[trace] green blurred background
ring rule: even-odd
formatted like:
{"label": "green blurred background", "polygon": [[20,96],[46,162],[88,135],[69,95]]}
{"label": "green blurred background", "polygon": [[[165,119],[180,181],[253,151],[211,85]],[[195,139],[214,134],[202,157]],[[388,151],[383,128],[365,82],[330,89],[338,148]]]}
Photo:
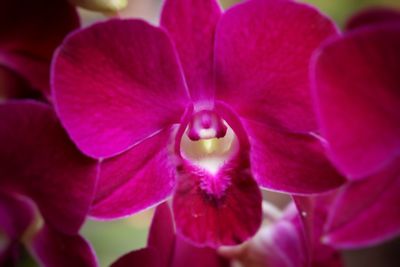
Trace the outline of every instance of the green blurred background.
{"label": "green blurred background", "polygon": [[[110,221],[94,221],[89,219],[84,226],[81,232],[88,240],[92,242],[98,256],[101,266],[107,266],[120,256],[132,250],[145,246],[149,226],[153,210],[151,209],[125,219]],[[369,6],[390,6],[396,8],[400,8],[400,0],[304,0],[300,2],[310,3],[318,7],[325,13],[333,18],[338,24],[342,26],[348,17],[356,11]],[[345,253],[346,262],[346,266],[389,266],[380,263],[388,258],[387,253],[391,254],[391,249],[398,249],[398,240],[378,249],[361,250]],[[156,24],[158,22],[162,1],[158,0],[130,0],[129,5],[127,9],[121,13],[121,17],[139,17]],[[85,25],[100,20],[107,18],[97,13],[81,10],[81,14]],[[223,7],[226,8],[239,1],[225,0],[221,0]]]}

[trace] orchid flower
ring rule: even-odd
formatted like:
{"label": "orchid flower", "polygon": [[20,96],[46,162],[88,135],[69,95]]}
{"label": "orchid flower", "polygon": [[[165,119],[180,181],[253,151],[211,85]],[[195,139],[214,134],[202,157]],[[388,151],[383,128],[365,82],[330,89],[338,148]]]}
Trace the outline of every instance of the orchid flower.
{"label": "orchid flower", "polygon": [[9,101],[0,105],[0,206],[0,227],[6,235],[7,243],[5,250],[1,254],[2,260],[11,264],[15,264],[19,246],[22,237],[33,222],[36,209],[44,220],[44,225],[38,232],[34,232],[32,240],[27,241],[32,253],[43,266],[55,267],[66,266],[96,266],[96,262],[93,252],[87,242],[77,234],[88,212],[93,196],[97,175],[97,162],[82,155],[70,141],[61,126],[52,109],[47,105],[36,101]]}
{"label": "orchid flower", "polygon": [[218,255],[216,249],[206,248],[200,248],[192,245],[177,235],[174,229],[174,224],[170,209],[167,203],[163,203],[157,207],[154,215],[148,239],[148,243],[147,247],[127,254],[118,259],[111,267],[147,266],[152,267],[186,267],[184,266],[200,267],[204,266],[211,267],[229,267],[229,261]]}
{"label": "orchid flower", "polygon": [[96,24],[73,33],[67,37],[55,55],[51,76],[52,92],[58,116],[71,138],[84,154],[101,160],[101,168],[96,195],[90,215],[102,219],[112,219],[129,215],[159,203],[173,195],[173,211],[177,233],[193,244],[214,247],[239,244],[252,236],[259,228],[261,221],[261,196],[259,187],[290,193],[308,194],[326,191],[340,186],[345,181],[326,158],[316,132],[317,126],[313,111],[308,78],[308,66],[313,51],[326,39],[337,35],[337,30],[332,22],[312,7],[290,1],[266,0],[249,0],[223,12],[215,0],[194,1],[182,0],[166,0],[162,12],[161,27],[154,27],[141,20],[112,20]]}
{"label": "orchid flower", "polygon": [[[11,1],[3,1],[0,12],[0,80],[5,81],[8,85],[1,88],[0,91],[8,90],[3,93],[7,97],[24,96],[32,87],[48,95],[50,93],[49,76],[50,62],[54,51],[61,42],[67,33],[79,27],[79,19],[75,8],[68,4],[66,0],[13,0]],[[10,87],[11,84],[16,86]]]}
{"label": "orchid flower", "polygon": [[327,152],[334,163],[351,182],[339,194],[333,205],[327,227],[326,242],[337,247],[349,248],[365,246],[378,243],[398,235],[400,231],[400,212],[398,207],[400,202],[400,82],[399,74],[400,66],[400,12],[383,9],[372,9],[361,13],[351,19],[343,36],[335,38],[325,44],[316,55],[312,64],[312,76],[315,99],[322,136],[326,139]]}

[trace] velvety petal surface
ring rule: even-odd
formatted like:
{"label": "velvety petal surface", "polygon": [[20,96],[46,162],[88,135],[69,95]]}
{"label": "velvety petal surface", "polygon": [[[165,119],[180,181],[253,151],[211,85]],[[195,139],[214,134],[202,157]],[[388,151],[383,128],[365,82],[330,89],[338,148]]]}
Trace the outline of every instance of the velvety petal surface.
{"label": "velvety petal surface", "polygon": [[56,108],[63,124],[72,138],[81,150],[88,155],[99,158],[112,156],[118,154],[144,139],[174,123],[178,122],[188,102],[188,94],[184,84],[183,75],[177,61],[177,55],[168,37],[164,31],[139,20],[110,20],[92,26],[70,35],[59,49],[54,62],[52,72],[52,82]]}
{"label": "velvety petal surface", "polygon": [[356,29],[361,27],[378,25],[382,23],[392,24],[393,23],[400,23],[400,12],[397,10],[386,8],[380,7],[382,8],[371,8],[362,11],[350,18],[350,19],[346,24],[346,30],[348,31]]}
{"label": "velvety petal surface", "polygon": [[381,172],[363,180],[353,182],[346,186],[338,196],[331,210],[330,215],[329,222],[327,226],[327,235],[325,239],[328,244],[341,248],[361,247],[376,244],[399,235],[400,233],[400,215],[398,205],[400,202],[400,176],[399,159],[392,164],[392,165]]}
{"label": "velvety petal surface", "polygon": [[[251,176],[248,163],[246,163],[246,159],[239,156],[233,159],[222,167],[216,175],[212,175],[203,170],[196,167],[185,162],[178,167],[178,177],[177,186],[173,200],[173,211],[178,234],[182,236],[192,243],[202,246],[217,247],[223,245],[235,245],[243,242],[255,234],[259,227],[261,222],[261,196],[258,186]],[[211,187],[221,194],[212,194],[207,192]]]}
{"label": "velvety petal surface", "polygon": [[14,0],[12,1],[3,1],[0,11],[0,65],[16,72],[28,81],[33,87],[49,93],[49,68],[52,55],[57,46],[61,43],[66,34],[75,29],[79,26],[79,19],[76,10],[67,1],[61,0],[56,1],[50,0]]}
{"label": "velvety petal surface", "polygon": [[102,161],[100,165],[100,171],[96,194],[90,213],[93,217],[108,219],[125,216],[132,214],[156,204],[168,197],[172,192],[175,182],[175,167],[171,156],[170,147],[170,138],[171,130],[165,130],[149,138],[120,155]]}
{"label": "velvety petal surface", "polygon": [[80,267],[94,267],[98,266],[95,254],[89,243],[85,239],[78,235],[69,235],[63,234],[49,227],[44,226],[35,236],[31,244],[33,253],[42,266],[47,267],[69,267],[73,266]]}
{"label": "velvety petal surface", "polygon": [[317,128],[311,100],[309,81],[309,63],[312,52],[326,39],[336,35],[336,29],[332,22],[310,6],[290,1],[262,0],[252,0],[235,6],[223,14],[217,29],[215,54],[216,58],[216,76],[217,82],[216,97],[230,105],[240,115],[249,119],[291,131],[302,132],[315,131]]}
{"label": "velvety petal surface", "polygon": [[161,25],[166,28],[176,47],[183,67],[187,83],[191,96],[194,101],[211,101],[214,94],[214,78],[213,73],[215,32],[217,23],[221,15],[221,9],[216,0],[205,0],[201,1],[193,0],[165,0],[161,18]]}
{"label": "velvety petal surface", "polygon": [[314,92],[322,136],[328,140],[328,151],[332,160],[339,169],[351,179],[357,179],[368,175],[378,170],[389,163],[392,159],[400,154],[400,89],[400,77],[398,73],[400,65],[400,25],[385,26],[366,28],[348,34],[324,46],[313,62],[313,68]]}
{"label": "velvety petal surface", "polygon": [[267,127],[263,124],[247,120],[244,123],[250,139],[251,147],[251,151],[250,155],[252,164],[252,169],[256,179],[260,185],[268,189],[286,192],[305,194],[316,193],[326,191],[337,187],[344,183],[344,179],[334,168],[325,156],[323,148],[319,140],[313,136],[305,134],[299,134],[276,131],[275,129]]}
{"label": "velvety petal surface", "polygon": [[16,101],[0,105],[0,164],[1,175],[0,180],[0,186],[4,191],[17,193],[29,197],[35,202],[46,222],[62,232],[75,234],[83,222],[93,197],[93,193],[97,174],[97,163],[81,154],[68,138],[58,121],[50,106],[32,101]]}

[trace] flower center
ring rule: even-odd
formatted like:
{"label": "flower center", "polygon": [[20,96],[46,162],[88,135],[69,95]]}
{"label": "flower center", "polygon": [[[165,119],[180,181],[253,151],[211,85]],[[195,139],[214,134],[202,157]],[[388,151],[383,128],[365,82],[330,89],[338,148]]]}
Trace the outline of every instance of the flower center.
{"label": "flower center", "polygon": [[219,115],[212,111],[204,110],[193,115],[184,134],[181,139],[180,148],[183,158],[190,161],[192,164],[197,166],[213,175],[217,174],[222,165],[232,157],[238,149],[239,146],[237,138],[233,130]]}

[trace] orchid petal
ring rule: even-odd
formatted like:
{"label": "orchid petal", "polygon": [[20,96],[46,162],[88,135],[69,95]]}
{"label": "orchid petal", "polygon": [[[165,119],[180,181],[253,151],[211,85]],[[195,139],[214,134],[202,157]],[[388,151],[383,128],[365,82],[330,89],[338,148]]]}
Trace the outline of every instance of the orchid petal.
{"label": "orchid petal", "polygon": [[230,265],[229,261],[225,259],[218,255],[216,250],[211,248],[203,247],[197,247],[189,243],[182,238],[178,237],[176,241],[175,250],[175,255],[174,260],[171,266],[178,267],[185,267],[189,266],[194,267],[205,267],[203,266],[212,267],[229,267]]}
{"label": "orchid petal", "polygon": [[337,187],[344,183],[344,179],[333,167],[325,156],[323,148],[318,139],[312,136],[303,134],[293,134],[277,131],[262,124],[250,121],[245,121],[245,127],[248,132],[252,149],[250,154],[252,163],[252,169],[256,179],[260,185],[266,188],[285,192],[306,194],[323,192]]}
{"label": "orchid petal", "polygon": [[328,140],[328,152],[332,160],[339,169],[351,179],[360,179],[379,170],[389,163],[400,154],[400,91],[400,79],[398,73],[400,65],[400,25],[387,26],[383,25],[381,27],[365,28],[346,35],[342,38],[333,41],[324,46],[313,62],[313,74],[315,97],[322,136]]}
{"label": "orchid petal", "polygon": [[305,132],[314,131],[317,127],[310,95],[308,70],[311,54],[323,41],[329,37],[335,36],[336,30],[332,22],[310,6],[289,1],[253,0],[236,6],[227,11],[222,17],[218,26],[216,36],[216,76],[217,82],[216,97],[230,105],[240,116],[276,127],[294,132]]}
{"label": "orchid petal", "polygon": [[5,245],[0,247],[0,266],[17,266],[23,249],[21,238],[33,221],[34,217],[34,213],[32,205],[25,199],[21,199],[20,197],[2,193],[0,195],[0,233],[5,235],[6,242]]}
{"label": "orchid petal", "polygon": [[54,51],[61,42],[67,33],[75,29],[79,26],[79,18],[75,9],[66,1],[40,0],[31,1],[27,0],[15,0],[11,1],[3,1],[0,11],[0,65],[14,71],[20,75],[30,83],[30,85],[49,94],[49,73],[50,61]]}
{"label": "orchid petal", "polygon": [[154,248],[148,247],[142,249],[130,252],[121,257],[110,266],[113,267],[131,267],[135,266],[156,267],[163,267],[167,266],[160,263],[159,256]]}
{"label": "orchid petal", "polygon": [[94,267],[98,266],[94,252],[90,245],[85,239],[78,235],[69,235],[63,234],[55,230],[50,227],[44,226],[35,236],[32,242],[32,247],[33,253],[42,266],[47,267],[69,267],[73,266],[80,267]]}
{"label": "orchid petal", "polygon": [[[201,170],[185,162],[178,168],[179,172],[178,177],[177,188],[173,200],[173,211],[177,229],[177,233],[192,243],[203,246],[216,247],[223,245],[236,245],[241,243],[248,239],[255,234],[259,227],[261,222],[261,195],[257,185],[251,176],[244,156],[237,156],[223,166],[216,175],[208,174],[205,170]],[[204,190],[205,187],[213,187],[214,184],[220,195],[214,195]]]}
{"label": "orchid petal", "polygon": [[171,194],[175,183],[175,167],[171,158],[169,145],[169,141],[171,130],[165,130],[145,140],[129,150],[118,156],[102,161],[100,167],[100,172],[96,195],[94,201],[90,214],[96,218],[110,219],[129,215],[161,202]]}
{"label": "orchid petal", "polygon": [[14,240],[18,240],[23,234],[32,222],[34,218],[34,212],[32,206],[25,200],[19,198],[19,197],[1,193],[0,196],[0,229],[5,233],[7,237],[10,241]]}
{"label": "orchid petal", "polygon": [[360,28],[361,27],[378,25],[382,23],[400,23],[400,12],[396,10],[387,8],[378,8],[370,8],[366,10],[362,11],[355,15],[351,17],[351,18],[346,24],[346,30],[348,31]]}
{"label": "orchid petal", "polygon": [[9,103],[0,105],[0,164],[1,173],[0,184],[2,189],[8,192],[14,192],[31,198],[37,205],[46,222],[62,232],[72,234],[76,233],[82,224],[89,208],[93,195],[97,172],[97,166],[96,162],[82,155],[71,142],[60,125],[55,115],[49,106],[34,101],[10,101]]}
{"label": "orchid petal", "polygon": [[213,67],[214,51],[215,29],[221,15],[221,9],[216,0],[205,0],[201,1],[185,0],[167,0],[164,4],[161,20],[161,25],[166,28],[176,47],[185,73],[186,80],[191,96],[194,101],[207,101],[213,98],[214,92]]}
{"label": "orchid petal", "polygon": [[53,92],[57,111],[63,124],[72,138],[80,149],[86,154],[97,158],[114,156],[128,149],[137,143],[174,123],[178,122],[188,102],[188,97],[180,67],[177,62],[177,57],[171,42],[165,32],[140,20],[112,20],[105,22],[99,23],[68,36],[57,54],[53,65],[52,76]]}
{"label": "orchid petal", "polygon": [[174,225],[171,210],[166,202],[159,205],[156,209],[152,222],[148,239],[148,247],[151,247],[157,250],[159,259],[165,266],[172,261],[175,249],[175,239],[176,241]]}
{"label": "orchid petal", "polygon": [[346,186],[338,196],[331,211],[329,222],[327,226],[327,235],[325,239],[330,245],[341,248],[349,248],[366,246],[379,243],[399,235],[400,233],[400,214],[398,211],[398,203],[400,203],[400,173],[399,162],[398,160],[381,172],[363,180],[353,182]]}

